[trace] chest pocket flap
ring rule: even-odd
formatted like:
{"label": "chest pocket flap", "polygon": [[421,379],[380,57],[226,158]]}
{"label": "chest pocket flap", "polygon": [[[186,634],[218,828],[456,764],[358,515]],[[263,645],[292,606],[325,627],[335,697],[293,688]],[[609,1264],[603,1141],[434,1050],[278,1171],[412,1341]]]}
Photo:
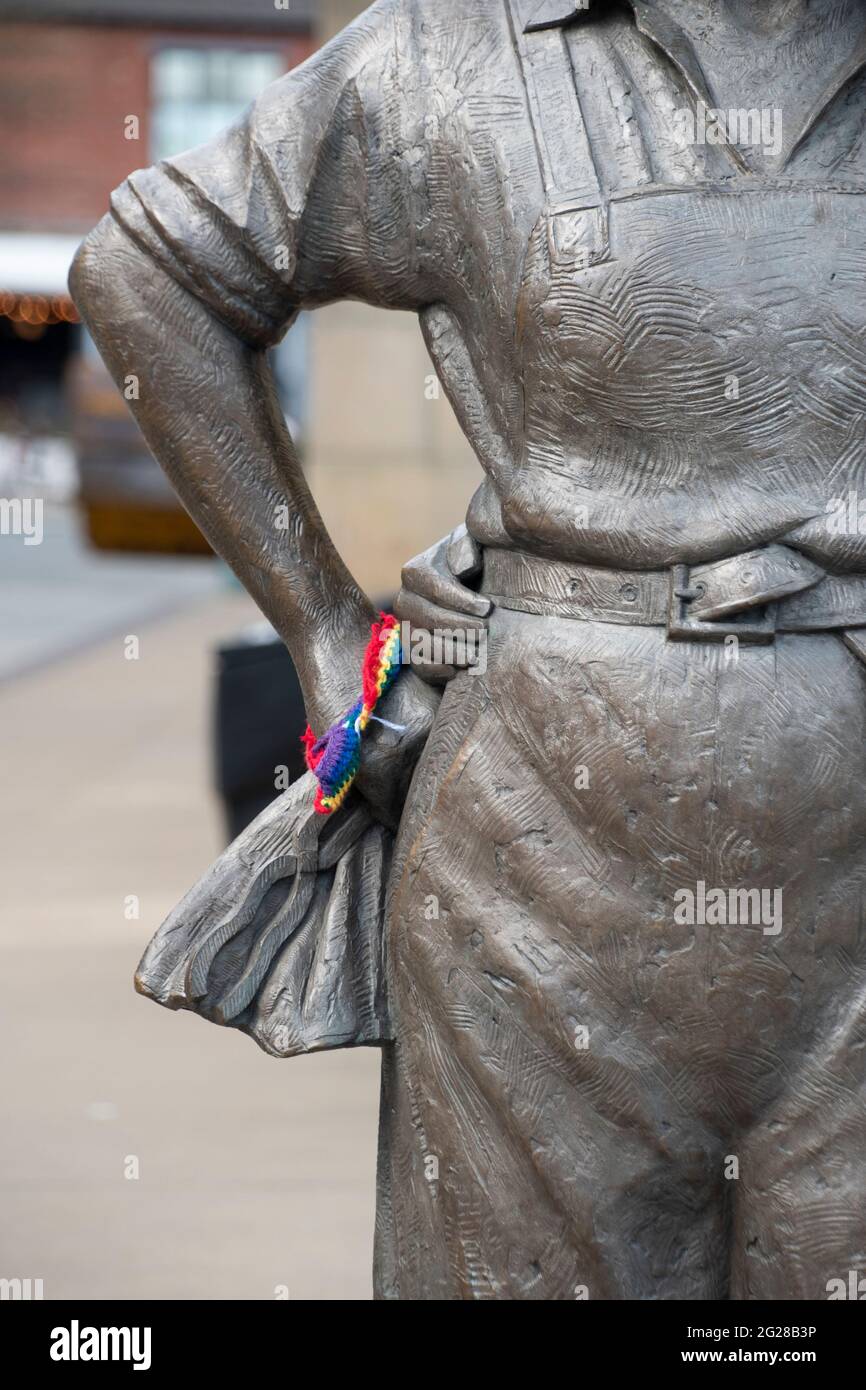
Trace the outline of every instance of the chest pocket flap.
{"label": "chest pocket flap", "polygon": [[602,204],[577,206],[573,204],[550,207],[547,214],[548,234],[551,259],[553,263],[570,265],[577,269],[590,267],[610,259],[610,255],[607,208]]}

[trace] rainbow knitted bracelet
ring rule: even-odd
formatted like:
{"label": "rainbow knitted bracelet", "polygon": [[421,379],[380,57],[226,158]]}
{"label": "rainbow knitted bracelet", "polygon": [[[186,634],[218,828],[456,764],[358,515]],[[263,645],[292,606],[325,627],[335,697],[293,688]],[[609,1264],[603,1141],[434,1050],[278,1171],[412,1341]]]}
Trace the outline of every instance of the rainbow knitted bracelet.
{"label": "rainbow knitted bracelet", "polygon": [[371,625],[371,637],[363,661],[362,696],[351,709],[317,739],[309,726],[302,738],[308,768],[313,772],[319,784],[316,792],[315,810],[322,815],[331,814],[343,804],[357,776],[360,765],[362,737],[369,724],[378,703],[391,687],[401,667],[400,625],[396,617],[381,612],[379,621]]}

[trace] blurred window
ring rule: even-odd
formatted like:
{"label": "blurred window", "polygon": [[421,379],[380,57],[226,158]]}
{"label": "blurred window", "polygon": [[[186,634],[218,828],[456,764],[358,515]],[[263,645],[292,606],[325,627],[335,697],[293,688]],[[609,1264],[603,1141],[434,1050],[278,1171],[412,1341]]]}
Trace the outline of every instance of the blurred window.
{"label": "blurred window", "polygon": [[216,46],[185,46],[166,48],[154,55],[152,76],[152,156],[155,161],[181,152],[209,139],[234,120],[265,86],[283,74],[284,62],[280,51]]}

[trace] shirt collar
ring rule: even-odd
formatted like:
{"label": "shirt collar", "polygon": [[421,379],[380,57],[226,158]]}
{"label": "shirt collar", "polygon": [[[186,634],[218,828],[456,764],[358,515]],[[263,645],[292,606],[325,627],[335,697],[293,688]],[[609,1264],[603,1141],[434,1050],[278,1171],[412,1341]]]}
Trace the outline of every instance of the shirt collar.
{"label": "shirt collar", "polygon": [[[712,101],[705,76],[689,39],[681,27],[658,5],[651,4],[646,0],[625,0],[634,15],[637,28],[655,43],[678,68],[695,97],[712,107]],[[581,20],[590,20],[606,8],[603,0],[519,0],[525,33],[557,27]],[[783,164],[787,162],[815,125],[829,104],[847,82],[866,65],[866,30],[863,37],[853,53],[844,59],[827,89],[819,96],[804,123],[786,149]],[[739,152],[731,147],[735,162],[747,168]]]}
{"label": "shirt collar", "polygon": [[[657,7],[648,5],[646,0],[625,0],[633,12],[638,29],[655,42],[680,69],[696,97],[709,101],[706,81],[688,38],[678,24]],[[573,22],[590,20],[605,7],[603,0],[520,0],[524,31],[531,32],[549,28],[560,27]]]}

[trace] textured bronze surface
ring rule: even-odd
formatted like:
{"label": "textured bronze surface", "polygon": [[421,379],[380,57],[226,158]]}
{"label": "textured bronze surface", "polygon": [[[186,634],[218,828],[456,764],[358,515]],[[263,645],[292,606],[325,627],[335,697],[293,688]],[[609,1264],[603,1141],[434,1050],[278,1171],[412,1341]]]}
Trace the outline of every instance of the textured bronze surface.
{"label": "textured bronze surface", "polygon": [[432,359],[486,475],[461,529],[406,567],[397,613],[422,628],[459,628],[486,642],[483,663],[435,658],[397,682],[369,748],[346,842],[331,845],[310,822],[306,781],[275,802],[172,915],[143,961],[138,986],[159,1000],[247,1030],[273,1053],[373,1041],[384,1048],[376,1278],[380,1298],[820,1299],[866,1255],[866,751],[866,527],[858,522],[866,468],[866,13],[859,0],[647,0],[582,7],[554,0],[381,0],[309,62],[266,91],[243,120],[212,144],[130,177],[77,257],[75,298],[116,378],[138,377],[137,419],[195,519],[280,631],[298,664],[313,726],[324,727],[352,702],[371,611],[332,546],[298,467],[263,357],[298,311],[345,297],[417,313]]}

